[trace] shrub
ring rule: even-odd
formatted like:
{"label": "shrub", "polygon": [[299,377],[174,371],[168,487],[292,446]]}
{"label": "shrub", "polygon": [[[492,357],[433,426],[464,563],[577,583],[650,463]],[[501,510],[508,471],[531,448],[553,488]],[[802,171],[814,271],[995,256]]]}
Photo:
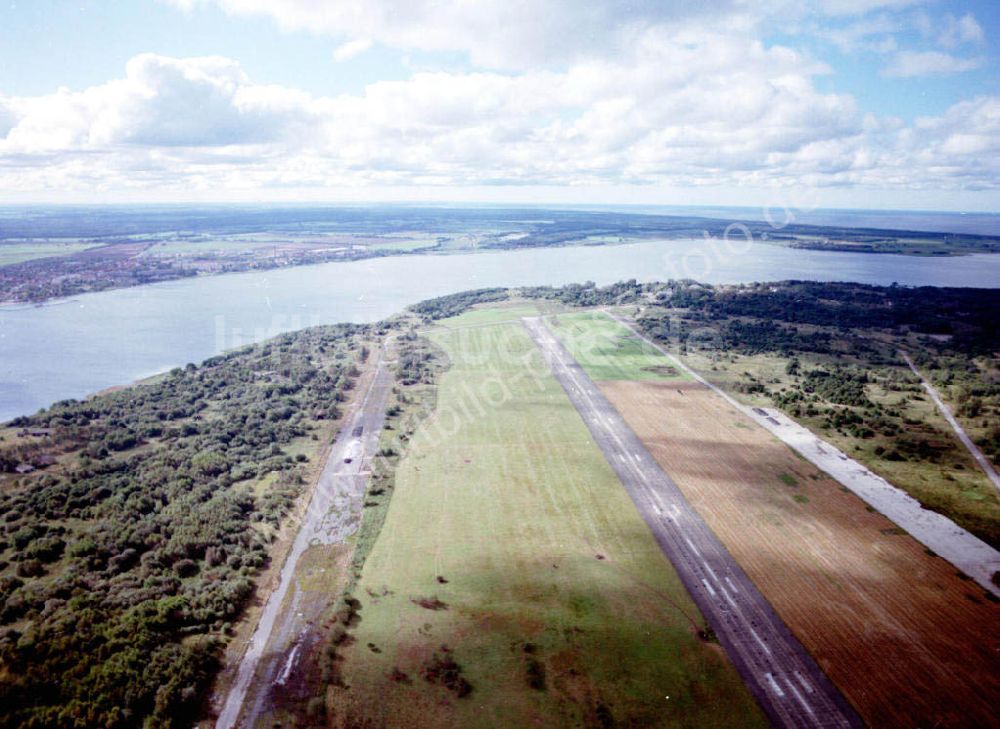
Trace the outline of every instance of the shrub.
{"label": "shrub", "polygon": [[429,661],[425,663],[421,670],[421,676],[429,683],[441,685],[451,691],[459,698],[467,697],[472,691],[472,685],[461,675],[462,669],[452,656],[449,648],[442,646],[441,651],[434,653]]}
{"label": "shrub", "polygon": [[34,541],[25,549],[25,554],[30,558],[36,559],[44,563],[50,563],[58,560],[61,556],[66,545],[62,539],[57,537],[46,537]]}
{"label": "shrub", "polygon": [[193,560],[184,558],[178,561],[174,564],[173,568],[175,572],[179,577],[184,578],[190,577],[198,572],[198,566]]}
{"label": "shrub", "polygon": [[42,562],[37,559],[28,559],[20,562],[15,570],[18,577],[37,577],[46,573]]}

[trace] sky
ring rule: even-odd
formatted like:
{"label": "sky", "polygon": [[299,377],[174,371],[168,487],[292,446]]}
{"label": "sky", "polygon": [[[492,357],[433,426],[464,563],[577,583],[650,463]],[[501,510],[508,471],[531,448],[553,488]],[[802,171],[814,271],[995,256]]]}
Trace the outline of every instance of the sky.
{"label": "sky", "polygon": [[421,0],[16,0],[0,0],[0,202],[333,202],[388,201],[780,206],[803,209],[841,207],[1000,212],[1000,2],[927,0]]}

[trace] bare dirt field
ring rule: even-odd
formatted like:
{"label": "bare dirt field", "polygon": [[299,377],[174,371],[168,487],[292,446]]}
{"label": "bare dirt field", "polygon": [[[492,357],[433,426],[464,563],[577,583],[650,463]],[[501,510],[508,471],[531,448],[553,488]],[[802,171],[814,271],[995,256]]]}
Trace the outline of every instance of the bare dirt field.
{"label": "bare dirt field", "polygon": [[952,565],[927,553],[921,545],[818,470],[701,384],[688,382],[601,382],[601,389],[758,586],[790,628],[871,726],[996,726],[995,706],[1000,695],[1000,610],[973,581],[959,577]]}

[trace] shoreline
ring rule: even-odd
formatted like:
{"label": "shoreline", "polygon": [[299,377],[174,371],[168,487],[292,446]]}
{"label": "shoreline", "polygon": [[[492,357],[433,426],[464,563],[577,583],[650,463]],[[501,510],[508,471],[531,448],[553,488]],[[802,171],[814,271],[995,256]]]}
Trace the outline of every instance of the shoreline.
{"label": "shoreline", "polygon": [[[833,252],[802,252],[810,258],[797,265],[798,253],[771,244],[720,259],[710,243],[695,240],[668,254],[669,246],[653,242],[564,247],[560,250],[522,248],[510,251],[482,249],[493,255],[477,257],[460,250],[431,260],[393,256],[341,264],[313,264],[295,271],[249,272],[181,282],[165,282],[57,300],[38,305],[0,306],[0,342],[7,342],[6,370],[0,378],[0,422],[30,415],[63,399],[83,399],[111,387],[123,386],[255,342],[314,325],[371,322],[427,298],[483,286],[558,286],[590,279],[601,285],[633,278],[652,280],[700,279],[711,285],[787,281],[852,282],[884,288],[897,279],[903,288],[975,289],[984,291],[1000,289],[1000,278],[990,273],[1000,269],[1000,254],[954,257],[951,265],[914,258],[873,259]],[[164,328],[172,346],[134,347],[129,342],[157,342],[151,326]],[[395,284],[379,296],[360,298],[356,295],[388,279]],[[570,270],[539,278],[536,271],[563,261]],[[50,359],[39,362],[32,352],[50,352]],[[688,276],[684,264],[689,262],[699,270]],[[49,309],[69,303],[69,309]],[[186,304],[173,313],[178,302]]]}
{"label": "shoreline", "polygon": [[[134,289],[192,279],[212,278],[236,274],[259,273],[330,264],[358,262],[378,258],[392,258],[406,256],[448,256],[462,254],[504,252],[558,248],[616,247],[633,244],[658,242],[697,241],[701,239],[689,234],[678,235],[661,234],[627,238],[617,241],[600,241],[583,239],[557,242],[539,245],[474,245],[462,248],[442,248],[438,245],[408,250],[366,250],[359,255],[321,260],[272,265],[259,265],[224,271],[204,271],[196,269],[180,269],[183,274],[149,282],[84,289],[62,296],[55,296],[38,299],[0,299],[0,311],[68,303],[83,295],[129,289]],[[940,250],[919,251],[903,250],[876,250],[846,241],[829,244],[812,244],[795,239],[773,239],[765,234],[751,238],[754,243],[792,250],[882,256],[892,255],[923,259],[959,258],[975,255],[1000,255],[1000,250],[961,249],[956,251]],[[914,231],[919,234],[943,240],[952,234]],[[745,225],[744,221],[732,221],[736,226]],[[741,245],[744,237],[739,233]],[[709,220],[714,223],[727,221]]]}

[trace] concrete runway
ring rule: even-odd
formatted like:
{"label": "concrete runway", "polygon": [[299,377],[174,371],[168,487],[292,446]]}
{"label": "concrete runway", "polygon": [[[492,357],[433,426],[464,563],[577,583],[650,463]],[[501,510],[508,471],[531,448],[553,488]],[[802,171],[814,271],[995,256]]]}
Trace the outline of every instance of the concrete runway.
{"label": "concrete runway", "polygon": [[793,635],[696,511],[692,508],[671,478],[663,471],[622,418],[540,318],[534,317],[522,320],[555,376],[563,387],[607,459],[620,478],[658,542],[744,680],[775,727],[847,727],[864,726],[857,715]]}
{"label": "concrete runway", "polygon": [[281,610],[287,594],[295,581],[295,571],[300,557],[312,544],[334,544],[342,541],[356,530],[359,525],[371,461],[375,454],[383,425],[388,397],[394,381],[384,357],[384,350],[372,354],[379,357],[374,375],[369,381],[361,402],[347,418],[330,450],[326,463],[314,490],[301,525],[281,571],[278,585],[268,598],[255,631],[237,669],[236,677],[216,722],[216,729],[230,729],[238,725],[252,727],[265,706],[275,684],[283,685],[295,674],[297,658],[306,652],[299,650],[316,615],[307,615],[301,610],[297,588],[285,610]]}

